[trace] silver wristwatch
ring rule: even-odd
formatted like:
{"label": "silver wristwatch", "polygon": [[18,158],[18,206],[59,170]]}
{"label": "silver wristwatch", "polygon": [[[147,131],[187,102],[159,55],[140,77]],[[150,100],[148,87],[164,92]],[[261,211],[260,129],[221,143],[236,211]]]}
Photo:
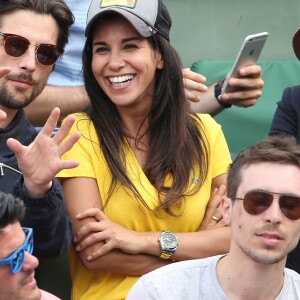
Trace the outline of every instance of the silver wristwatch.
{"label": "silver wristwatch", "polygon": [[164,259],[170,259],[176,250],[178,246],[178,236],[173,233],[169,231],[162,231],[161,236],[160,234],[159,240],[161,247],[161,253],[160,257]]}

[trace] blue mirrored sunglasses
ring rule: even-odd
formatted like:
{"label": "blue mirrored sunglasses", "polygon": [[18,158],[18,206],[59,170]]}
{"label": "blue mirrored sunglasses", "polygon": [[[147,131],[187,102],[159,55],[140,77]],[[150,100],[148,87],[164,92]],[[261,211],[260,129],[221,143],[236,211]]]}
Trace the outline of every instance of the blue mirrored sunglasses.
{"label": "blue mirrored sunglasses", "polygon": [[26,236],[25,240],[22,246],[20,247],[16,250],[8,257],[4,259],[0,259],[0,265],[10,265],[10,272],[14,274],[20,271],[23,266],[24,262],[25,251],[31,254],[32,254],[34,245],[33,244],[33,232],[32,228],[28,228],[22,227],[23,230]]}

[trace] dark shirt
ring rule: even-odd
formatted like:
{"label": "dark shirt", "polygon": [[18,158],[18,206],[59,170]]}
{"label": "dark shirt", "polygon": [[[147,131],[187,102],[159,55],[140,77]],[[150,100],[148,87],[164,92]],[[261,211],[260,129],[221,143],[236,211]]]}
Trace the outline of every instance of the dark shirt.
{"label": "dark shirt", "polygon": [[[298,86],[290,87],[285,89],[283,93],[282,98],[278,103],[278,106],[274,115],[269,134],[272,135],[284,134],[285,135],[293,136],[297,139],[297,143],[300,144],[300,85]],[[287,262],[286,266],[291,269],[295,270],[296,272],[300,273],[300,241],[297,246],[288,256]]]}
{"label": "dark shirt", "polygon": [[290,87],[285,89],[283,93],[282,98],[277,104],[278,106],[275,112],[272,122],[269,134],[271,135],[278,134],[285,134],[293,136],[297,139],[297,143],[300,144],[300,85],[298,86]]}
{"label": "dark shirt", "polygon": [[64,203],[62,187],[56,179],[53,182],[51,190],[44,196],[40,198],[31,198],[25,192],[23,186],[23,176],[19,170],[15,154],[7,147],[6,142],[8,138],[14,138],[24,145],[27,146],[34,140],[37,134],[36,130],[29,122],[25,115],[23,110],[19,110],[12,122],[5,128],[0,130],[0,190],[4,192],[13,194],[13,195],[22,199],[26,206],[26,211],[22,226],[27,227],[32,227],[34,232],[34,254],[39,257],[54,257],[59,255],[68,249],[71,241],[71,223],[67,215]]}

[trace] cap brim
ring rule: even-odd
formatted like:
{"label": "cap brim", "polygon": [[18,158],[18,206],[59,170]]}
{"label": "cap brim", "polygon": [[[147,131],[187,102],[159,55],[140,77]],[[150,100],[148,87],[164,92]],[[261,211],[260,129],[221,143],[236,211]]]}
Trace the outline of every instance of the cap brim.
{"label": "cap brim", "polygon": [[300,27],[297,32],[294,34],[293,41],[293,49],[295,54],[299,61],[300,59]]}
{"label": "cap brim", "polygon": [[136,30],[144,37],[149,37],[156,32],[155,31],[151,26],[150,26],[146,24],[143,20],[131,13],[124,9],[118,8],[110,8],[103,10],[94,16],[92,18],[88,23],[85,32],[85,36],[88,36],[90,30],[97,19],[98,21],[100,17],[110,12],[114,12],[119,14],[129,21]]}

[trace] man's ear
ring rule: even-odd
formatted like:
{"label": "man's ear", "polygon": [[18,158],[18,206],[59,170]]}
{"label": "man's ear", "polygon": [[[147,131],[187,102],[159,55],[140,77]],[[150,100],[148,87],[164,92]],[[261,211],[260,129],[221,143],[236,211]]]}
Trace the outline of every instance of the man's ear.
{"label": "man's ear", "polygon": [[227,225],[229,226],[231,222],[232,204],[232,200],[225,195],[222,197],[221,204],[222,208],[223,222]]}

